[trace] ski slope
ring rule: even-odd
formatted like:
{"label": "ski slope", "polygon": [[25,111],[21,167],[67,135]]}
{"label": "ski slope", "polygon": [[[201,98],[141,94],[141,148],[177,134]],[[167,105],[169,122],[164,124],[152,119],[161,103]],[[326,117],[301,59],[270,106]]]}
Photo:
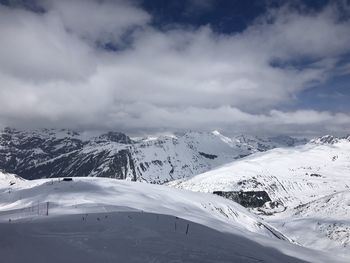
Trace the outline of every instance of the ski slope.
{"label": "ski slope", "polygon": [[[46,179],[27,181],[20,186],[1,188],[0,193],[0,212],[5,211],[0,214],[0,221],[16,220],[28,217],[28,210],[23,208],[32,208],[33,212],[29,216],[46,215],[46,203],[49,202],[49,215],[80,214],[94,212],[134,211],[172,215],[222,230],[258,233],[267,236],[275,237],[273,233],[264,226],[264,222],[256,216],[250,213],[246,209],[235,203],[220,197],[211,194],[195,193],[188,191],[175,189],[148,184],[127,182],[112,179],[92,178],[75,178],[70,183],[59,179]],[[21,214],[21,209],[25,210]]]}
{"label": "ski slope", "polygon": [[236,203],[211,194],[191,192],[162,186],[98,178],[74,178],[73,182],[59,179],[47,179],[27,181],[0,189],[0,253],[9,262],[161,262],[346,262],[345,260],[313,250],[307,249],[291,243],[284,235]]}

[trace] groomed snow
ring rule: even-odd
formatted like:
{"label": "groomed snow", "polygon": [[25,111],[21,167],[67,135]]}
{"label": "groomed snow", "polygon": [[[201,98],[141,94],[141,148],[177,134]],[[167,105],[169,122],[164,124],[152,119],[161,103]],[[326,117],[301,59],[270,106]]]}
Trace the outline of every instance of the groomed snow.
{"label": "groomed snow", "polygon": [[192,192],[161,186],[98,178],[74,178],[74,181],[61,181],[53,179],[26,181],[20,185],[0,188],[0,244],[0,254],[9,262],[101,262],[312,262],[347,262],[332,256],[304,248],[280,239],[283,235],[237,204],[226,199],[209,194]]}

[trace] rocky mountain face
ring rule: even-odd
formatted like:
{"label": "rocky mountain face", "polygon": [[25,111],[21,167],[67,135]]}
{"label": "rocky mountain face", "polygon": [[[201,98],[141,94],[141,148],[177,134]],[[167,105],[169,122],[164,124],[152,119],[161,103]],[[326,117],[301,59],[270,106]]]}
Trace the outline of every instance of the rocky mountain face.
{"label": "rocky mountain face", "polygon": [[343,140],[348,141],[350,141],[350,135],[349,135],[342,137],[338,137],[331,135],[327,135],[319,137],[318,137],[311,140],[310,143],[315,144],[327,144],[332,145],[338,143]]}
{"label": "rocky mountain face", "polygon": [[132,139],[123,133],[115,132],[110,132],[90,138],[86,138],[78,132],[67,130],[56,130],[48,129],[32,131],[22,131],[6,127],[0,134],[0,169],[10,173],[14,173],[26,179],[31,179],[55,177],[90,176],[106,177],[154,183],[162,183],[191,176],[208,171],[213,168],[256,152],[265,151],[277,147],[286,147],[305,143],[305,141],[283,136],[268,138],[262,138],[241,135],[230,138],[224,136],[217,131],[209,133],[189,132],[172,136],[163,136],[151,138]]}

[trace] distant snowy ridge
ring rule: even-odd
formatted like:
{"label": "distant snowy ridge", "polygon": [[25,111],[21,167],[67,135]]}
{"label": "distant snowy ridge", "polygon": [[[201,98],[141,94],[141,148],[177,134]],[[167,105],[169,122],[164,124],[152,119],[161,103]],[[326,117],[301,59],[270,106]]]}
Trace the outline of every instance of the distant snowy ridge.
{"label": "distant snowy ridge", "polygon": [[319,137],[318,137],[311,140],[310,143],[317,144],[334,144],[339,142],[340,141],[350,141],[350,135],[345,136],[343,137],[339,137],[331,135],[327,135]]}
{"label": "distant snowy ridge", "polygon": [[178,179],[190,177],[210,170],[216,167],[256,152],[264,151],[278,147],[287,147],[305,143],[305,140],[300,140],[285,136],[280,136],[268,138],[260,138],[253,136],[241,135],[230,138],[223,135],[217,131],[211,132],[189,132],[173,135],[145,138],[132,139],[120,132],[110,132],[100,135],[91,136],[68,130],[55,130],[49,129],[29,131],[21,131],[9,128],[5,128],[0,134],[0,168],[8,172],[17,174],[27,179],[72,176],[89,176],[106,177],[154,183],[162,183]]}

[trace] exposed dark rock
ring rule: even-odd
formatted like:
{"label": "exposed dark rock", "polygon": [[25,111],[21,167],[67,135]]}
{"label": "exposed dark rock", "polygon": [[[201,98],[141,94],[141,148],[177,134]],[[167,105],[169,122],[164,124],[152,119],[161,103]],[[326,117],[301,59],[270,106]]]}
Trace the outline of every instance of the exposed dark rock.
{"label": "exposed dark rock", "polygon": [[210,159],[214,159],[218,157],[217,155],[208,154],[203,152],[200,152],[198,153],[206,158]]}
{"label": "exposed dark rock", "polygon": [[74,180],[70,177],[67,177],[63,178],[63,181],[72,181]]}
{"label": "exposed dark rock", "polygon": [[161,166],[163,165],[162,161],[158,160],[153,160],[152,163],[153,164]]}
{"label": "exposed dark rock", "polygon": [[269,196],[266,191],[248,191],[242,192],[244,191],[215,191],[212,193],[226,198],[234,201],[245,207],[255,208],[260,207],[261,207],[267,202],[271,201],[270,197]]}
{"label": "exposed dark rock", "polygon": [[320,144],[334,144],[338,142],[342,138],[339,138],[335,136],[330,135],[327,135],[323,136],[313,139],[310,141],[311,143]]}
{"label": "exposed dark rock", "polygon": [[257,188],[263,185],[254,177],[253,177],[250,179],[242,180],[237,182],[237,185],[246,187]]}
{"label": "exposed dark rock", "polygon": [[312,173],[311,175],[310,173],[310,176],[315,177],[322,177],[322,175],[316,173]]}

